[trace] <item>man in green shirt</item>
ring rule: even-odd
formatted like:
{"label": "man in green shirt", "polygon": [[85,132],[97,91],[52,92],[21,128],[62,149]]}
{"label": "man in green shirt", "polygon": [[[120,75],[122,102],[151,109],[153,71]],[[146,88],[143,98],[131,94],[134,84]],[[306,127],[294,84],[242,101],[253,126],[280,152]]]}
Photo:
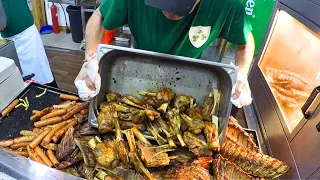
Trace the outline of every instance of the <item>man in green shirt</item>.
{"label": "man in green shirt", "polygon": [[[248,88],[247,75],[252,60],[254,48],[254,40],[251,32],[252,28],[245,15],[245,10],[241,0],[103,0],[88,22],[86,32],[86,61],[75,82],[81,96],[81,92],[89,92],[89,88],[93,93],[88,98],[96,95],[99,90],[99,85],[100,77],[96,75],[90,75],[93,66],[96,69],[95,51],[103,36],[104,29],[110,30],[128,24],[136,42],[136,48],[170,54],[195,58],[199,58],[204,50],[217,38],[222,38],[237,45],[236,50],[236,59],[239,69],[237,83],[233,97],[235,100],[239,97],[242,90]],[[82,88],[85,83],[88,89]]]}
{"label": "man in green shirt", "polygon": [[54,80],[50,67],[39,32],[38,31],[34,24],[33,18],[26,0],[0,0],[2,4],[6,17],[6,24],[0,28],[1,37],[10,40],[14,41],[21,68],[24,76],[34,73],[35,75],[33,79],[41,84],[45,84],[53,86],[57,86]]}

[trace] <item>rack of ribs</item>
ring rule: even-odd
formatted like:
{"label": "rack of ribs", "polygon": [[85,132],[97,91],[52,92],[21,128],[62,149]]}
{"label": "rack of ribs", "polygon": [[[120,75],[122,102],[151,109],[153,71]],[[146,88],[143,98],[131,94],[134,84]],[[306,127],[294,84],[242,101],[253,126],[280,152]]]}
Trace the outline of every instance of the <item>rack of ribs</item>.
{"label": "rack of ribs", "polygon": [[234,142],[238,145],[251,151],[256,152],[260,152],[259,148],[257,146],[254,142],[252,137],[239,125],[237,120],[234,117],[230,116],[228,125],[227,130],[225,136],[225,140],[229,140]]}
{"label": "rack of ribs", "polygon": [[244,171],[250,175],[257,177],[260,177],[269,179],[273,179],[278,177],[282,175],[287,172],[290,168],[287,164],[279,160],[263,154],[260,152],[253,151],[243,147],[239,145],[233,141],[227,139],[223,144],[221,152],[222,156],[226,158],[238,166]]}
{"label": "rack of ribs", "polygon": [[233,163],[224,158],[220,155],[217,155],[217,158],[215,159],[214,160],[213,170],[214,174],[213,180],[254,180],[254,178],[242,170]]}

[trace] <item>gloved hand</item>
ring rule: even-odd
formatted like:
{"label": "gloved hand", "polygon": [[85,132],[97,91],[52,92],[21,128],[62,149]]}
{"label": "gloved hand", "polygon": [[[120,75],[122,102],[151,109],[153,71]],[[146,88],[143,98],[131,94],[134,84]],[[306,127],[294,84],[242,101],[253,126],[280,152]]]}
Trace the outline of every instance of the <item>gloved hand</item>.
{"label": "gloved hand", "polygon": [[241,107],[250,105],[252,102],[251,92],[250,87],[248,82],[247,77],[245,74],[241,74],[239,73],[237,77],[237,81],[235,85],[233,86],[232,93],[231,101],[236,107],[241,108]]}
{"label": "gloved hand", "polygon": [[101,86],[101,78],[98,72],[99,68],[98,63],[96,56],[96,54],[91,54],[90,56],[86,56],[86,59],[79,73],[74,82],[78,90],[79,97],[84,100],[88,100],[94,97],[99,93]]}

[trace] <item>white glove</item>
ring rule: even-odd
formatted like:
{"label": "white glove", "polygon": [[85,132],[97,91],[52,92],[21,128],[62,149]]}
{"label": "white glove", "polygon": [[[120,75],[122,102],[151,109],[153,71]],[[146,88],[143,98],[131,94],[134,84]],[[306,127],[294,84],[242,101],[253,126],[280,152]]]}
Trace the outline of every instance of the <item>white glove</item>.
{"label": "white glove", "polygon": [[101,78],[98,72],[99,68],[98,63],[96,57],[96,55],[93,55],[88,61],[84,63],[77,77],[74,82],[74,83],[78,90],[79,97],[84,100],[88,100],[94,97],[99,93],[101,86]]}
{"label": "white glove", "polygon": [[231,100],[232,104],[239,108],[242,108],[243,106],[247,106],[251,104],[252,102],[251,92],[249,84],[247,78],[245,81],[239,97],[238,98],[234,97],[235,91],[236,93],[236,88],[237,84],[234,85],[232,89],[232,95]]}
{"label": "white glove", "polygon": [[243,77],[238,77],[237,79],[237,83],[233,86],[232,91],[232,95],[231,100],[232,104],[239,108],[242,108],[243,106],[247,106],[251,104],[252,102],[251,92],[249,84],[247,79],[244,75]]}

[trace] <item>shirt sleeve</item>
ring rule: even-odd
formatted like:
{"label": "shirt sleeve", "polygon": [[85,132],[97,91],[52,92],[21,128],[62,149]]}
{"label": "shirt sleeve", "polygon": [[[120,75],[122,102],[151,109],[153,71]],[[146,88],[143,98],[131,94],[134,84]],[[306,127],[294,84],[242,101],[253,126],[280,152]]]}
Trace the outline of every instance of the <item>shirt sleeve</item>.
{"label": "shirt sleeve", "polygon": [[103,18],[103,22],[102,24],[105,29],[110,30],[120,27],[126,24],[127,24],[128,18],[128,7],[127,0],[103,0],[100,5],[99,8]]}
{"label": "shirt sleeve", "polygon": [[243,3],[239,0],[235,0],[235,2],[234,6],[231,10],[220,33],[219,37],[227,40],[227,41],[237,45],[243,45],[247,44],[248,38],[249,33],[252,31],[252,27],[245,13],[245,11]]}

